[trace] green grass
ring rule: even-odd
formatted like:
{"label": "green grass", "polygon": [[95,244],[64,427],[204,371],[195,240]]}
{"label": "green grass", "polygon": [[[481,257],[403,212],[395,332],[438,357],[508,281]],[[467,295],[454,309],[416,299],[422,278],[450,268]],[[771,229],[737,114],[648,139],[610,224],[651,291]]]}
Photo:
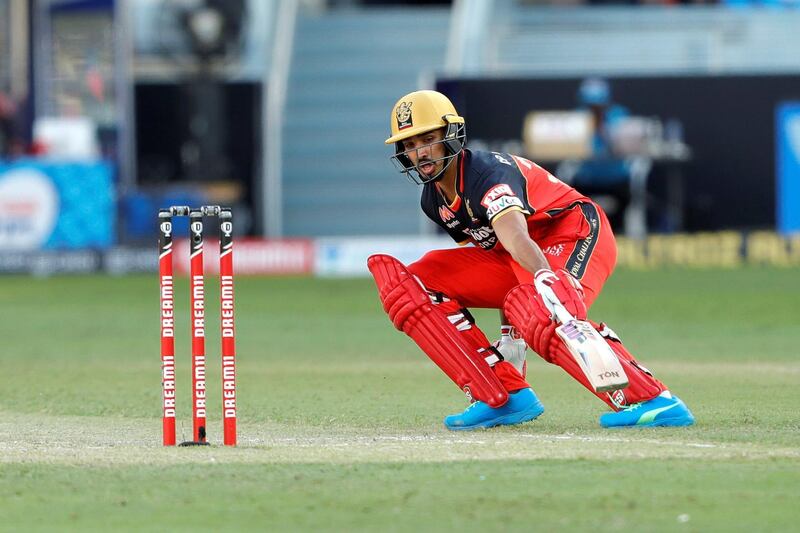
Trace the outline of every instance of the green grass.
{"label": "green grass", "polygon": [[[800,482],[800,362],[798,358],[800,279],[795,269],[618,271],[589,315],[609,323],[638,357],[690,405],[699,423],[692,427],[631,431],[603,431],[596,422],[605,407],[559,370],[529,353],[529,378],[547,410],[539,420],[517,427],[470,433],[451,433],[442,428],[441,417],[464,408],[463,396],[407,338],[394,330],[381,310],[371,280],[322,280],[287,278],[243,278],[236,281],[240,446],[236,448],[172,449],[160,447],[160,391],[156,277],[0,277],[0,530],[246,530],[468,530],[784,531],[798,529],[800,511],[792,502]],[[209,439],[220,441],[218,334],[215,327],[217,292],[208,279]],[[179,317],[179,434],[188,439],[188,321]],[[496,311],[475,313],[491,337],[497,329]],[[188,298],[185,280],[179,280],[176,297],[182,305]]]}

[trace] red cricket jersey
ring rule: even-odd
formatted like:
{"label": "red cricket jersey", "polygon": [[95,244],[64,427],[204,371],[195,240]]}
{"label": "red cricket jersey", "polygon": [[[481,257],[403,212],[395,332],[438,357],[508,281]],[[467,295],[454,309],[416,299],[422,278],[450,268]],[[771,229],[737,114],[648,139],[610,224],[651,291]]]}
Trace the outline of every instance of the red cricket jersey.
{"label": "red cricket jersey", "polygon": [[[449,204],[433,182],[424,185],[420,205],[426,215],[441,227],[457,242],[465,244],[473,243],[482,250],[462,254],[445,252],[438,254],[447,256],[450,268],[442,270],[425,259],[412,267],[424,270],[423,280],[436,281],[433,285],[448,294],[457,292],[470,301],[462,291],[467,284],[484,293],[478,300],[483,304],[492,301],[494,307],[515,283],[531,281],[533,275],[524,271],[499,244],[491,222],[513,210],[521,211],[526,217],[531,238],[540,246],[552,269],[564,268],[583,283],[586,290],[588,303],[594,299],[614,267],[616,260],[616,247],[612,231],[604,214],[590,199],[531,161],[508,153],[465,150],[458,160],[457,197]],[[491,271],[491,263],[507,266]],[[489,255],[485,251],[498,252]]]}

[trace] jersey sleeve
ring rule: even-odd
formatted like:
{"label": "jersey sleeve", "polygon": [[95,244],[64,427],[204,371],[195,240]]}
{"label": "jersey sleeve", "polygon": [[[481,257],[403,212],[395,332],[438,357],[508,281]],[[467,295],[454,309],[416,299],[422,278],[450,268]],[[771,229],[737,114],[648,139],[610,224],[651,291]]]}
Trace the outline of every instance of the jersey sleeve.
{"label": "jersey sleeve", "polygon": [[532,214],[534,210],[527,196],[527,183],[524,176],[509,154],[492,153],[494,159],[482,172],[473,191],[475,211],[481,215],[491,223],[498,218],[512,211],[518,211],[527,216]]}

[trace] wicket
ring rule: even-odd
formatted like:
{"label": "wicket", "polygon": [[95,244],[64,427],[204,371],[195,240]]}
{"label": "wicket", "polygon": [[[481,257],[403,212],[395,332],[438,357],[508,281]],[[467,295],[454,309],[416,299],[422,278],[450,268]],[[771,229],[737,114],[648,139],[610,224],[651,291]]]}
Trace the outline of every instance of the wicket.
{"label": "wicket", "polygon": [[215,206],[204,206],[196,209],[185,206],[173,206],[159,211],[159,261],[161,337],[163,445],[172,446],[176,444],[176,385],[174,331],[175,306],[174,302],[172,216],[188,216],[190,223],[190,302],[193,441],[182,442],[180,446],[207,445],[206,417],[205,310],[203,251],[203,216],[219,218],[220,257],[220,309],[223,415],[223,443],[227,446],[235,446],[237,441],[236,418],[235,343],[233,269],[233,225],[231,209]]}

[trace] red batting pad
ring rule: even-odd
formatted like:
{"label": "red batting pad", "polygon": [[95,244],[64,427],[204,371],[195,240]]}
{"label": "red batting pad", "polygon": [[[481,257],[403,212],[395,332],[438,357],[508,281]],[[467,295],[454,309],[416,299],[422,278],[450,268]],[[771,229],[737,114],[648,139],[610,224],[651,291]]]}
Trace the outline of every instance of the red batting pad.
{"label": "red batting pad", "polygon": [[447,312],[432,302],[428,294],[403,264],[388,255],[378,254],[368,258],[368,267],[375,280],[384,309],[397,329],[402,331],[412,338],[431,360],[435,363],[468,395],[493,407],[501,407],[508,399],[507,391],[486,360],[487,350],[490,345],[488,339],[473,326],[464,332],[459,330],[448,318]]}
{"label": "red batting pad", "polygon": [[[512,289],[505,298],[504,312],[507,319],[521,334],[530,347],[546,361],[559,366],[591,392],[615,410],[625,406],[651,399],[668,388],[640,366],[619,340],[606,337],[606,341],[619,359],[629,381],[628,387],[619,391],[595,393],[579,366],[555,332],[556,324],[550,319],[548,311],[542,302],[533,285],[525,284]],[[591,324],[602,333],[606,326]]]}

